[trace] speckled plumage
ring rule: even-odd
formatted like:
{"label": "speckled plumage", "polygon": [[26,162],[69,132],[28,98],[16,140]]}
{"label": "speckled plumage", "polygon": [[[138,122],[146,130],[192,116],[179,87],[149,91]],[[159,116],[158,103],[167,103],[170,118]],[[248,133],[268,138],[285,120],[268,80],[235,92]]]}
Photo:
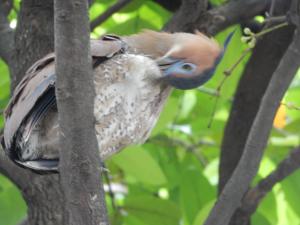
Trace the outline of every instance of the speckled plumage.
{"label": "speckled plumage", "polygon": [[[96,91],[94,112],[95,118],[95,130],[102,159],[105,159],[129,145],[144,142],[147,138],[158,119],[165,102],[173,86],[182,89],[190,89],[200,85],[212,76],[214,69],[220,58],[221,50],[215,42],[201,34],[196,35],[183,33],[172,34],[147,31],[141,34],[125,37],[121,39],[114,36],[107,36],[99,40],[91,42],[91,51],[93,59],[95,92]],[[17,87],[5,113],[6,120],[2,144],[9,157],[19,165],[35,170],[46,171],[57,171],[59,156],[59,129],[55,95],[55,81],[54,54],[50,54],[37,62],[28,71],[24,78]]]}
{"label": "speckled plumage", "polygon": [[[169,94],[171,89],[165,85],[154,80],[160,77],[161,73],[157,65],[150,59],[146,57],[129,54],[122,54],[115,57],[95,68],[94,73],[94,80],[96,93],[94,113],[95,117],[95,128],[99,149],[101,153],[101,158],[105,159],[117,152],[124,147],[136,143],[141,143],[145,141],[156,122],[164,102]],[[24,145],[19,149],[22,149],[21,158],[24,160],[33,160],[37,158],[49,159],[58,158],[59,154],[59,139],[58,134],[59,130],[56,106],[54,106],[47,114],[35,127],[29,137],[28,141],[19,141]]]}
{"label": "speckled plumage", "polygon": [[96,134],[101,152],[104,159],[128,145],[135,143],[143,143],[149,135],[157,120],[166,99],[172,89],[165,84],[156,81],[157,78],[161,77],[161,73],[158,67],[153,61],[146,57],[128,54],[117,56],[108,62],[100,66],[95,70],[95,74],[98,74],[97,71],[103,71],[103,76],[95,76],[96,95],[95,102]]}

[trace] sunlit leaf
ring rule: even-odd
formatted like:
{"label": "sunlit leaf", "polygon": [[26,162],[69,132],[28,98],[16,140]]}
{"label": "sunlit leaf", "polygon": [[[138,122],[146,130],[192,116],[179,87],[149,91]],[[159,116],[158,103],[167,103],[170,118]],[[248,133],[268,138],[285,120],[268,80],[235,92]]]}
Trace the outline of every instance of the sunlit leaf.
{"label": "sunlit leaf", "polygon": [[157,198],[149,196],[141,196],[137,197],[132,197],[127,199],[125,203],[124,208],[129,214],[141,220],[144,224],[151,225],[163,224],[164,225],[179,225],[181,214],[179,209],[177,205],[170,201]]}
{"label": "sunlit leaf", "polygon": [[120,167],[126,173],[134,177],[138,181],[146,184],[153,185],[164,185],[167,181],[165,176],[159,165],[147,151],[143,150],[143,148],[135,146],[136,147],[130,147],[118,154],[113,157],[112,161]]}

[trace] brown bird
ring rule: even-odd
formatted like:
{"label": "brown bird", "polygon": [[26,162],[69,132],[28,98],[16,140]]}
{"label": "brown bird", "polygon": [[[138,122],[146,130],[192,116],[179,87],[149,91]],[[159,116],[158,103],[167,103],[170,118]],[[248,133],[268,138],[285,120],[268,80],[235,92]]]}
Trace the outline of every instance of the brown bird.
{"label": "brown bird", "polygon": [[[184,33],[176,33],[172,34],[163,32],[145,31],[139,34],[123,37],[109,35],[103,36],[101,40],[91,40],[91,53],[93,58],[94,82],[96,92],[94,109],[94,113],[96,121],[95,128],[100,155],[103,160],[131,144],[142,143],[146,140],[157,121],[164,104],[173,87],[180,89],[189,89],[197,87],[206,82],[213,74],[223,54],[223,49],[212,39],[198,32],[194,34]],[[15,90],[5,112],[5,125],[2,145],[10,159],[19,165],[38,171],[57,171],[59,159],[59,128],[55,94],[55,67],[54,62],[55,56],[53,52],[33,64]],[[227,45],[232,33],[225,44]]]}

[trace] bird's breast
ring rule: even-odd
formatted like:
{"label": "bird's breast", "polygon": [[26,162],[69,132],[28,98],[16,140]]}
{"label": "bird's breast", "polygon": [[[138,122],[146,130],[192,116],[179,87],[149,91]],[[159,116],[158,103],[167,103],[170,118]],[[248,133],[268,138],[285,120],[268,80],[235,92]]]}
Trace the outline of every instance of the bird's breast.
{"label": "bird's breast", "polygon": [[165,101],[170,92],[170,88],[158,81],[161,73],[154,61],[146,57],[127,54],[116,57],[95,69],[95,89],[96,93],[95,102],[95,108],[94,112],[96,120],[96,133],[101,154],[104,159],[128,145],[136,143],[143,142],[149,135],[152,129],[156,123]]}

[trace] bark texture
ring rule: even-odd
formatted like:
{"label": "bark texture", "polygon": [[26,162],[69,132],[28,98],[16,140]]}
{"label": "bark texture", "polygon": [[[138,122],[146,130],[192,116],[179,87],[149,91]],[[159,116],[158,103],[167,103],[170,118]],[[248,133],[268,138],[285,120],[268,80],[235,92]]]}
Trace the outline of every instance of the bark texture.
{"label": "bark texture", "polygon": [[64,199],[63,205],[64,211],[63,217],[64,224],[81,225],[104,225],[108,224],[104,193],[100,173],[100,158],[98,152],[98,146],[95,131],[94,106],[94,100],[95,92],[94,88],[90,48],[88,9],[88,2],[85,0],[80,0],[76,1],[72,0],[56,0],[54,6],[55,10],[55,27],[56,77],[56,95],[59,119],[60,133],[60,148],[65,150],[60,151],[60,166],[59,170]]}
{"label": "bark texture", "polygon": [[48,53],[53,52],[54,46],[54,41],[53,30],[54,26],[53,15],[53,0],[26,0],[21,2],[21,8],[18,17],[18,24],[17,28],[15,32],[15,51],[13,56],[12,79],[12,89],[17,85],[24,75],[26,70],[36,61],[41,58]]}
{"label": "bark texture", "polygon": [[[16,38],[8,38],[5,42],[6,46],[11,46],[12,62],[10,67],[12,84],[13,89],[19,80],[25,75],[27,68],[37,60],[53,50],[54,45],[53,26],[53,1],[43,1],[26,0],[22,1],[21,8],[18,17],[19,22],[15,34],[11,33],[11,36]],[[0,171],[9,178],[19,187],[28,207],[28,214],[27,219],[23,224],[28,224],[63,225],[62,218],[62,205],[61,201],[63,197],[60,186],[58,182],[58,175],[52,175],[42,176],[23,169],[14,164],[4,155],[4,151],[0,148]],[[1,42],[4,40],[1,35]]]}

